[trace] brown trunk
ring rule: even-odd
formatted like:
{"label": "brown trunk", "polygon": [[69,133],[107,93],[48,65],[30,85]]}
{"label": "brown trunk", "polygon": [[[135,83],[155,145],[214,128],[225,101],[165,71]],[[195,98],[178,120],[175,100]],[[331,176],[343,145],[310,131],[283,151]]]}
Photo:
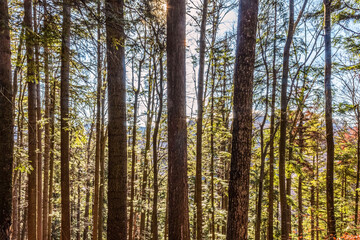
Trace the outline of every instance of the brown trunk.
{"label": "brown trunk", "polygon": [[267,240],[274,240],[274,223],[273,225],[274,219],[274,160],[275,156],[274,151],[275,124],[275,112],[276,96],[277,78],[276,61],[277,39],[277,1],[275,0],[274,5],[275,5],[274,9],[275,13],[274,18],[274,32],[273,55],[273,62],[272,71],[273,75],[272,90],[271,111],[270,124],[270,136],[271,138],[269,143],[270,147],[269,154],[269,185],[268,200],[269,202],[268,209]]}
{"label": "brown trunk", "polygon": [[70,146],[69,141],[70,137],[69,135],[70,131],[69,127],[69,96],[70,74],[70,35],[71,13],[71,0],[64,0],[63,5],[63,13],[62,36],[61,61],[61,133],[61,240],[70,240],[71,233],[70,232],[70,185],[69,176]]}
{"label": "brown trunk", "polygon": [[10,239],[11,214],[12,212],[12,178],[13,156],[13,111],[11,73],[11,58],[10,43],[8,5],[7,0],[0,2],[0,82],[0,110],[1,108],[0,117],[0,151],[2,155],[0,162],[0,239]]}
{"label": "brown trunk", "polygon": [[[137,119],[138,103],[138,99],[140,91],[142,65],[145,59],[144,57],[143,59],[139,61],[138,81],[136,89],[134,83],[134,78],[133,81],[133,87],[135,99],[134,104],[134,120],[132,132],[132,149],[131,180],[131,187],[130,208],[129,229],[129,240],[133,240],[134,237],[133,234],[134,210],[133,210],[135,191],[135,175],[136,153],[136,148],[135,150],[136,145],[137,125]],[[134,66],[132,66],[133,68],[133,79],[134,77]]]}
{"label": "brown trunk", "polygon": [[[85,203],[84,221],[84,225],[83,240],[87,240],[88,238],[89,227],[90,225],[89,220],[90,198],[90,177],[87,176],[86,179],[86,194],[85,199],[86,205]],[[91,125],[90,130],[87,146],[87,155],[86,170],[88,173],[89,169],[91,153],[91,143],[93,134],[94,122],[94,120]]]}
{"label": "brown trunk", "polygon": [[125,37],[123,24],[124,18],[124,1],[106,0],[106,24],[107,42],[108,84],[108,149],[109,153],[108,174],[108,219],[107,236],[109,240],[127,239],[127,140],[126,117],[126,89],[125,48],[124,50]]}
{"label": "brown trunk", "polygon": [[[299,239],[303,239],[303,211],[302,192],[302,183],[303,179],[302,174],[300,171],[298,178],[298,206],[299,210],[298,217],[298,235]],[[303,161],[304,141],[304,130],[303,123],[304,115],[302,111],[301,109],[301,111],[299,127],[300,128],[299,133],[300,161],[301,162]]]}
{"label": "brown trunk", "polygon": [[[36,36],[35,41],[35,64],[36,68],[35,75],[36,79],[37,103],[37,109],[36,107],[37,113],[37,160],[38,164],[37,169],[37,240],[42,240],[42,138],[41,117],[42,119],[41,112],[41,108],[40,77],[39,44],[38,38]],[[34,24],[34,31],[37,36],[38,34],[38,26],[37,21],[38,17],[37,10],[37,1],[35,1],[33,6]]]}
{"label": "brown trunk", "polygon": [[[96,109],[96,137],[95,160],[95,165],[94,188],[94,192],[93,215],[93,231],[92,240],[98,240],[98,232],[99,210],[99,187],[100,155],[100,151],[101,145],[100,147],[101,137],[101,110],[102,76],[102,72],[101,67],[102,69],[101,46],[101,40],[100,21],[97,27],[97,86]],[[100,15],[101,8],[101,1],[98,1],[97,6],[97,14]]]}
{"label": "brown trunk", "polygon": [[147,115],[145,143],[144,160],[143,176],[141,194],[142,194],[141,198],[142,208],[141,212],[140,233],[140,237],[142,240],[145,236],[145,232],[144,234],[145,229],[146,207],[144,207],[146,203],[146,201],[147,191],[146,186],[148,182],[148,166],[149,164],[148,155],[150,148],[151,127],[152,123],[153,115],[154,102],[153,93],[153,89],[152,74],[150,70],[152,66],[150,62],[149,71],[148,95],[147,108]]}
{"label": "brown trunk", "polygon": [[24,21],[26,28],[26,42],[27,64],[28,98],[28,149],[29,161],[33,170],[28,174],[29,179],[28,188],[28,222],[27,220],[28,238],[31,239],[36,239],[37,235],[37,226],[36,224],[37,220],[36,216],[37,212],[37,167],[36,144],[36,87],[35,76],[34,53],[33,47],[32,8],[32,0],[24,0],[24,8],[25,12]]}
{"label": "brown trunk", "polygon": [[[159,99],[159,106],[158,113],[155,124],[153,136],[153,163],[154,181],[153,186],[154,190],[152,214],[152,226],[151,224],[152,230],[151,229],[152,234],[152,239],[154,240],[158,240],[158,212],[157,214],[158,206],[158,194],[159,190],[158,183],[158,149],[157,145],[158,141],[158,135],[161,118],[162,114],[163,106],[163,64],[162,53],[160,53],[161,55],[159,60],[160,70],[160,75],[159,90],[157,87],[157,91]],[[156,69],[155,71],[155,82],[157,78],[156,75]],[[154,61],[155,63],[155,58]]]}
{"label": "brown trunk", "polygon": [[188,202],[187,161],[187,136],[186,113],[186,74],[185,51],[186,5],[184,0],[169,0],[167,8],[167,59],[168,99],[168,183],[169,205],[169,239],[176,240],[186,240],[190,239],[189,223]]}
{"label": "brown trunk", "polygon": [[49,112],[51,133],[50,140],[50,152],[49,161],[50,159],[49,166],[49,208],[48,227],[48,239],[51,239],[52,214],[52,210],[53,206],[52,203],[53,185],[54,179],[53,181],[54,170],[55,142],[55,115],[56,93],[56,82],[57,81],[53,80],[53,85],[51,91],[52,91],[50,95],[50,102],[51,106]]}
{"label": "brown trunk", "polygon": [[[312,181],[311,184],[311,194],[310,198],[311,214],[311,240],[314,240],[315,238],[315,185]],[[315,155],[313,158],[313,171],[311,177],[312,175],[312,180],[315,181],[315,168],[316,170],[315,161]]]}
{"label": "brown trunk", "polygon": [[196,159],[196,173],[195,190],[196,212],[196,240],[202,240],[202,224],[203,220],[202,208],[202,150],[203,116],[203,112],[204,78],[205,54],[206,47],[206,43],[205,39],[206,35],[206,26],[208,7],[208,0],[204,0],[203,3],[202,17],[200,35],[199,67],[197,101],[197,122]]}
{"label": "brown trunk", "polygon": [[288,225],[288,221],[286,189],[286,145],[287,111],[287,91],[289,70],[289,66],[290,50],[294,32],[294,0],[289,0],[289,9],[290,13],[289,18],[288,30],[286,43],[284,48],[283,61],[282,81],[281,88],[281,111],[280,128],[279,151],[279,179],[280,193],[281,215],[281,239],[286,240],[289,238]]}
{"label": "brown trunk", "polygon": [[331,239],[336,239],[336,233],[334,198],[334,190],[333,186],[334,182],[334,145],[332,115],[332,104],[331,81],[331,67],[332,63],[331,54],[331,0],[324,0],[324,25],[325,23],[324,30],[325,54],[325,96],[325,113],[326,131],[327,153],[326,181],[327,222],[328,232],[327,236]]}
{"label": "brown trunk", "polygon": [[212,240],[215,240],[215,214],[214,193],[214,156],[215,152],[214,147],[214,100],[215,84],[215,80],[216,62],[214,58],[212,58],[211,71],[211,95],[210,100],[211,104],[210,109],[210,155],[211,153],[210,162],[210,205],[211,203],[210,210],[211,216],[210,229]]}
{"label": "brown trunk", "polygon": [[[98,239],[101,240],[103,239],[103,228],[104,220],[103,213],[104,205],[104,201],[105,185],[104,187],[105,181],[105,147],[106,143],[105,122],[105,107],[104,102],[105,104],[105,98],[103,97],[102,100],[102,105],[101,103],[102,108],[101,112],[102,112],[101,132],[100,153],[100,178],[99,199],[99,213],[98,234]],[[103,90],[102,97],[103,95],[104,96],[105,90]]]}
{"label": "brown trunk", "polygon": [[229,202],[227,232],[227,240],[240,239],[247,239],[249,200],[249,185],[252,138],[252,108],[253,86],[253,80],[255,56],[258,4],[258,0],[241,0],[239,4],[239,13],[237,33],[237,42],[234,79],[234,108],[233,131],[231,163],[229,190]]}

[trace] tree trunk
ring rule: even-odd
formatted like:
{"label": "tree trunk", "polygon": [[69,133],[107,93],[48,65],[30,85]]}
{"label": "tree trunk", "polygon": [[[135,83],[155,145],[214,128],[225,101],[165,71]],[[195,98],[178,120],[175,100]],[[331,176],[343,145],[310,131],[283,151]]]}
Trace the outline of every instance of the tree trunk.
{"label": "tree trunk", "polygon": [[[158,212],[157,214],[158,206],[158,194],[159,190],[158,183],[158,149],[157,145],[158,141],[158,135],[161,118],[163,109],[163,64],[162,53],[160,53],[161,55],[159,60],[160,68],[160,73],[159,90],[157,87],[157,90],[159,98],[159,106],[157,118],[155,124],[153,136],[153,165],[154,179],[153,188],[154,186],[153,206],[152,211],[153,209],[152,216],[152,239],[154,240],[158,240]],[[157,74],[155,72],[155,82],[156,80],[156,76]]]}
{"label": "tree trunk", "polygon": [[277,1],[275,0],[274,5],[274,31],[273,54],[273,63],[272,70],[273,74],[271,107],[270,128],[270,136],[271,138],[269,143],[270,147],[269,154],[269,186],[268,199],[269,203],[268,208],[268,215],[267,240],[274,240],[274,223],[273,225],[274,219],[274,160],[275,156],[274,151],[275,126],[275,111],[276,97],[277,77],[276,62],[277,40]]}
{"label": "tree trunk", "polygon": [[336,239],[336,231],[334,201],[334,190],[333,186],[334,180],[334,147],[332,115],[332,104],[331,81],[331,66],[332,62],[331,55],[331,0],[324,0],[324,14],[325,22],[324,31],[325,53],[325,94],[325,113],[326,131],[327,153],[326,181],[326,189],[327,211],[327,215],[328,237],[331,239]]}
{"label": "tree trunk", "polygon": [[[298,216],[298,235],[299,239],[303,239],[303,211],[302,192],[302,185],[303,177],[301,172],[300,171],[298,178],[298,207],[299,211]],[[304,117],[303,110],[301,110],[301,113],[299,127],[300,128],[299,133],[300,161],[301,162],[303,161],[304,141],[304,128],[303,123]]]}
{"label": "tree trunk", "polygon": [[184,0],[169,0],[167,8],[167,59],[168,99],[168,183],[169,205],[169,239],[176,240],[186,240],[190,239],[188,203],[187,154],[187,135],[186,112],[186,74],[185,51],[186,5]]}
{"label": "tree trunk", "polygon": [[29,179],[28,188],[28,218],[27,222],[28,236],[29,239],[36,239],[37,235],[37,224],[36,226],[37,221],[36,217],[37,209],[36,200],[37,202],[37,167],[36,144],[36,91],[35,72],[33,43],[32,12],[32,0],[24,0],[24,10],[25,12],[24,21],[26,28],[26,44],[27,64],[28,98],[28,148],[29,162],[31,163],[32,171],[28,174]]}
{"label": "tree trunk", "polygon": [[255,56],[258,4],[258,0],[241,0],[239,4],[239,13],[237,33],[237,42],[234,79],[234,108],[233,112],[234,116],[233,123],[233,133],[229,192],[229,202],[227,232],[227,240],[240,239],[247,239],[249,200],[249,185],[252,138],[252,108],[253,86],[253,80]]}
{"label": "tree trunk", "polygon": [[[44,167],[43,202],[43,220],[42,218],[43,227],[42,225],[43,235],[42,236],[43,240],[48,240],[48,222],[49,214],[48,216],[49,204],[49,168],[50,146],[50,94],[49,71],[49,54],[48,41],[45,37],[44,42],[44,59],[45,93],[45,112],[44,116],[45,120],[45,132],[44,155]],[[48,32],[48,17],[49,19],[47,8],[47,4],[46,0],[43,1],[44,15],[44,29]]]}
{"label": "tree trunk", "polygon": [[109,240],[127,239],[127,139],[126,116],[126,89],[125,48],[124,50],[125,37],[123,24],[124,18],[124,1],[106,0],[106,22],[107,44],[108,82],[108,148],[109,155],[108,172],[108,221],[107,236]]}
{"label": "tree trunk", "polygon": [[206,43],[205,39],[206,35],[206,27],[208,7],[208,0],[204,0],[203,3],[202,17],[200,35],[199,67],[198,80],[197,105],[198,109],[197,116],[196,155],[196,171],[195,190],[196,212],[196,240],[202,240],[202,224],[203,220],[202,208],[202,150],[203,116],[204,77],[205,55]]}
{"label": "tree trunk", "polygon": [[[356,189],[359,189],[360,177],[360,116],[359,105],[358,105],[356,110],[357,122],[357,163],[356,182]],[[355,228],[357,229],[359,214],[359,191],[356,191],[355,196],[355,219],[354,224],[355,222]]]}
{"label": "tree trunk", "polygon": [[70,139],[69,132],[70,134],[69,116],[69,96],[70,74],[70,35],[71,13],[71,0],[64,0],[63,5],[63,13],[62,36],[61,61],[61,240],[69,240],[71,235],[70,230],[70,194],[69,168],[70,152],[69,154],[70,146]]}
{"label": "tree trunk", "polygon": [[0,151],[2,155],[0,162],[0,238],[5,240],[10,239],[10,232],[12,208],[12,178],[13,156],[13,111],[11,73],[11,56],[10,45],[8,5],[7,0],[0,2],[0,82],[0,110],[1,108],[0,117]]}
{"label": "tree trunk", "polygon": [[[95,165],[94,188],[94,192],[93,215],[93,231],[92,240],[98,240],[98,232],[99,210],[99,180],[100,174],[99,176],[100,166],[100,156],[101,148],[100,144],[101,140],[101,101],[102,95],[101,97],[102,89],[102,72],[101,67],[102,69],[101,46],[101,30],[100,21],[97,27],[97,86],[96,109],[96,136],[95,159]],[[101,8],[101,1],[97,1],[97,14],[100,15],[101,11],[100,6]]]}
{"label": "tree trunk", "polygon": [[37,113],[37,160],[38,164],[37,169],[37,240],[42,240],[42,139],[41,118],[42,118],[41,113],[41,98],[40,87],[41,89],[40,80],[40,63],[39,56],[40,58],[39,47],[39,41],[37,36],[38,34],[38,26],[37,19],[38,21],[37,6],[38,2],[34,1],[33,9],[34,21],[34,32],[36,36],[34,42],[35,40],[35,66],[36,90],[37,94],[36,99],[37,105],[36,109]]}
{"label": "tree trunk", "polygon": [[[133,230],[134,212],[133,207],[134,203],[135,187],[135,175],[136,153],[136,148],[135,150],[136,145],[137,125],[138,98],[139,96],[141,84],[141,77],[142,65],[145,59],[144,57],[143,59],[139,61],[138,81],[136,89],[134,85],[133,84],[134,96],[135,94],[134,109],[134,120],[132,132],[132,158],[131,179],[131,189],[130,206],[130,210],[129,231],[129,240],[133,240],[134,236],[133,235]],[[133,78],[134,76],[134,71],[133,73]]]}

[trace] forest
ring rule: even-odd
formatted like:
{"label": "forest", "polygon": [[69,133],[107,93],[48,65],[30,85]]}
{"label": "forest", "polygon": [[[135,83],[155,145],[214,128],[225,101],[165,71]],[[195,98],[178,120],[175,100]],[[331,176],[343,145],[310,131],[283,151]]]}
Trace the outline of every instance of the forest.
{"label": "forest", "polygon": [[62,0],[0,0],[0,240],[101,239],[118,240],[201,240],[346,239],[360,239],[360,53],[360,0]]}

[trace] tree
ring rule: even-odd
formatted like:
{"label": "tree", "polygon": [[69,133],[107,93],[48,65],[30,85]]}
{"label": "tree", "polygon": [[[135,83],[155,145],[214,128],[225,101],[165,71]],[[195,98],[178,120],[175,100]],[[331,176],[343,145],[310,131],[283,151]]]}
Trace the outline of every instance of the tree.
{"label": "tree", "polygon": [[12,177],[13,155],[13,147],[14,143],[13,136],[13,113],[11,73],[11,57],[10,44],[9,25],[8,4],[7,0],[0,1],[0,110],[0,151],[2,155],[0,159],[0,234],[0,238],[5,240],[10,239],[12,192]]}
{"label": "tree", "polygon": [[255,57],[256,36],[258,7],[258,0],[241,0],[239,3],[239,9],[237,35],[237,42],[234,77],[234,91],[233,128],[232,132],[233,136],[229,188],[229,206],[228,213],[227,240],[238,239],[247,239],[248,212],[249,206],[249,184],[252,140],[252,112],[253,80]]}
{"label": "tree", "polygon": [[70,127],[69,120],[70,116],[69,111],[70,66],[70,38],[71,16],[71,0],[63,0],[63,12],[62,35],[61,60],[61,98],[60,102],[61,106],[61,239],[66,240],[71,239],[70,224],[70,178],[69,174],[70,148]]}
{"label": "tree", "polygon": [[37,225],[36,213],[37,209],[36,203],[37,199],[37,167],[36,144],[36,92],[35,73],[33,41],[32,16],[32,0],[24,0],[24,22],[26,29],[26,46],[27,68],[28,96],[28,151],[29,161],[31,165],[32,170],[29,174],[28,189],[28,217],[27,221],[28,237],[30,239],[36,239],[37,233],[36,231]]}
{"label": "tree", "polygon": [[109,151],[108,174],[108,219],[107,236],[109,240],[122,239],[127,239],[127,139],[126,116],[126,102],[125,51],[124,46],[125,42],[124,25],[124,0],[106,0],[105,5],[107,43],[108,85],[108,147]]}
{"label": "tree", "polygon": [[167,66],[168,96],[168,184],[169,206],[169,239],[176,240],[186,240],[190,239],[188,203],[187,161],[187,135],[186,112],[186,85],[185,41],[186,11],[185,0],[169,0],[167,7]]}
{"label": "tree", "polygon": [[203,122],[203,104],[204,80],[205,54],[206,42],[205,42],[207,15],[208,4],[208,0],[204,0],[203,3],[202,15],[200,35],[199,71],[198,76],[197,106],[198,107],[197,120],[197,129],[196,152],[196,180],[195,185],[196,211],[196,239],[202,239],[202,226],[203,222],[202,209],[202,144]]}
{"label": "tree", "polygon": [[325,112],[326,132],[327,154],[326,177],[326,196],[327,213],[328,235],[329,239],[336,239],[336,233],[334,201],[334,139],[332,117],[332,104],[331,81],[331,66],[332,62],[331,55],[331,0],[324,0],[324,25],[325,56],[325,98]]}

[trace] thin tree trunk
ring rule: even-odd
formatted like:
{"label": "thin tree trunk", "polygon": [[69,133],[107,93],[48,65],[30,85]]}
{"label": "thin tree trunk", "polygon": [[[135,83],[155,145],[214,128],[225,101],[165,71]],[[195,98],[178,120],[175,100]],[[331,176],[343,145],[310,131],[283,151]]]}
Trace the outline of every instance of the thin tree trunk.
{"label": "thin tree trunk", "polygon": [[[154,179],[153,188],[154,186],[153,206],[152,211],[153,209],[152,216],[152,239],[154,240],[158,240],[158,212],[157,214],[158,206],[158,194],[159,190],[158,183],[158,149],[157,145],[158,141],[158,134],[163,108],[163,64],[162,53],[160,53],[161,55],[159,60],[160,68],[160,75],[159,88],[157,88],[156,87],[159,98],[159,106],[157,118],[155,124],[153,136],[153,165]],[[157,78],[156,75],[156,71],[155,73],[155,82]],[[155,63],[155,58],[154,61]]]}
{"label": "thin tree trunk", "polygon": [[56,80],[53,80],[52,93],[51,91],[50,98],[50,102],[51,106],[49,112],[51,133],[50,140],[50,152],[49,175],[49,207],[48,228],[48,239],[51,239],[52,223],[52,211],[53,207],[52,202],[53,187],[54,177],[53,179],[54,173],[54,168],[55,146],[55,116],[56,94]]}
{"label": "thin tree trunk", "polygon": [[[303,239],[303,214],[302,189],[302,185],[303,177],[301,172],[300,171],[298,178],[298,212],[299,210],[298,217],[298,235],[299,239]],[[300,128],[299,133],[300,161],[301,162],[303,161],[304,141],[304,128],[303,123],[304,117],[303,110],[301,110],[301,113],[299,127]]]}
{"label": "thin tree trunk", "polygon": [[[102,69],[101,45],[101,30],[100,21],[97,27],[97,86],[96,109],[96,137],[95,160],[95,165],[94,188],[94,192],[93,215],[93,231],[92,240],[98,240],[98,236],[99,206],[99,180],[100,174],[99,176],[100,166],[100,156],[101,148],[100,144],[101,140],[101,101],[102,95],[101,97],[102,89],[102,72],[101,67]],[[97,1],[97,14],[100,15],[101,8],[101,1]]]}
{"label": "thin tree trunk", "polygon": [[26,29],[26,43],[27,65],[28,97],[28,148],[29,162],[31,163],[32,171],[28,174],[29,179],[28,188],[28,218],[27,222],[28,236],[29,239],[36,239],[37,235],[37,220],[36,216],[37,212],[37,207],[36,203],[37,199],[37,167],[36,144],[36,90],[34,56],[32,26],[32,0],[24,0],[24,8],[25,12],[24,21]]}
{"label": "thin tree trunk", "polygon": [[70,141],[69,108],[70,68],[70,35],[71,13],[71,0],[64,0],[63,5],[63,13],[62,36],[61,61],[61,240],[70,240],[71,233],[70,232],[70,183],[69,176],[70,146]]}
{"label": "thin tree trunk", "polygon": [[167,63],[168,95],[168,183],[169,205],[169,239],[176,240],[186,240],[190,239],[188,204],[187,159],[187,136],[186,113],[186,79],[185,46],[186,10],[185,0],[169,0],[167,10]]}
{"label": "thin tree trunk", "polygon": [[268,208],[268,215],[267,240],[274,240],[274,223],[273,225],[274,219],[274,160],[275,156],[274,151],[275,126],[275,111],[276,97],[277,77],[276,62],[277,40],[277,1],[275,0],[274,5],[274,34],[273,51],[272,74],[273,72],[272,93],[271,107],[270,128],[270,136],[271,138],[269,143],[270,147],[269,154],[269,186],[268,199],[269,203]]}
{"label": "thin tree trunk", "polygon": [[[45,93],[45,112],[44,116],[45,120],[45,126],[44,160],[44,167],[43,202],[43,220],[42,218],[43,227],[42,225],[43,234],[42,236],[43,240],[48,240],[48,222],[49,214],[48,216],[49,204],[49,168],[50,146],[50,94],[49,71],[49,51],[47,39],[44,39],[44,59]],[[48,32],[48,17],[49,19],[47,8],[47,4],[46,0],[43,1],[44,15],[44,29]]]}
{"label": "thin tree trunk", "polygon": [[[102,105],[101,103],[102,108],[101,113],[102,111],[101,128],[101,132],[100,153],[100,179],[99,200],[99,220],[98,229],[99,227],[98,234],[98,239],[101,240],[103,239],[103,229],[104,221],[103,212],[104,208],[105,180],[105,147],[106,143],[105,122],[105,98],[103,97],[102,100]],[[103,92],[102,97],[103,95],[104,96],[105,90],[103,90]]]}
{"label": "thin tree trunk", "polygon": [[[142,65],[145,59],[144,57],[143,59],[139,61],[138,81],[136,89],[133,82],[133,87],[135,99],[134,104],[134,120],[132,132],[132,158],[131,179],[131,190],[130,205],[129,236],[129,240],[133,240],[134,238],[133,233],[134,211],[133,207],[134,203],[135,189],[135,175],[136,153],[136,148],[135,150],[136,145],[137,125],[137,119],[138,103],[138,99],[140,91]],[[133,79],[134,77],[134,66],[132,66],[133,68]]]}
{"label": "thin tree trunk", "polygon": [[202,207],[202,151],[203,115],[204,76],[205,58],[206,40],[205,42],[206,32],[206,27],[208,7],[208,0],[204,0],[203,2],[202,17],[200,35],[200,40],[199,63],[198,83],[197,102],[197,121],[196,158],[196,171],[195,190],[196,212],[196,240],[202,240],[202,224],[203,220]]}
{"label": "thin tree trunk", "polygon": [[[40,76],[39,43],[38,39],[39,38],[35,37],[35,66],[36,90],[37,94],[36,98],[37,104],[36,111],[37,109],[37,160],[38,164],[37,169],[37,240],[41,240],[42,238],[42,180],[42,140],[41,117],[42,119],[41,112],[41,98],[40,87],[41,89],[40,80]],[[33,5],[34,25],[34,31],[37,37],[38,34],[38,26],[37,21],[38,17],[37,10],[37,6],[38,2],[36,0]]]}
{"label": "thin tree trunk", "polygon": [[326,180],[326,189],[327,211],[327,220],[328,234],[327,234],[330,239],[336,239],[336,233],[334,197],[334,147],[332,115],[332,104],[331,81],[331,66],[332,62],[331,55],[331,0],[324,0],[324,19],[325,27],[324,25],[325,56],[325,98],[325,113],[326,131],[327,153]]}
{"label": "thin tree trunk", "polygon": [[241,0],[239,4],[239,9],[237,35],[237,42],[234,79],[234,109],[232,149],[229,189],[229,202],[227,232],[227,240],[240,239],[247,239],[249,200],[249,185],[252,138],[252,113],[253,81],[255,57],[256,35],[257,26],[258,4],[258,0]]}
{"label": "thin tree trunk", "polygon": [[2,155],[0,162],[0,238],[5,240],[10,239],[10,232],[12,208],[12,179],[13,157],[13,148],[14,144],[13,135],[13,105],[12,98],[13,94],[11,78],[11,59],[10,42],[8,6],[7,0],[0,2],[0,82],[0,107],[1,111],[0,116],[0,151]]}
{"label": "thin tree trunk", "polygon": [[[311,216],[310,214],[311,218],[311,240],[314,240],[315,238],[315,187],[315,183],[311,182],[311,194],[310,198]],[[313,166],[312,179],[315,180],[315,171],[316,167],[315,162],[315,155],[313,158]]]}
{"label": "thin tree trunk", "polygon": [[126,116],[126,107],[125,50],[124,48],[125,38],[123,23],[124,19],[124,1],[105,0],[106,8],[107,57],[108,69],[108,103],[109,107],[108,112],[108,149],[109,153],[108,174],[108,219],[107,236],[109,240],[127,239],[127,139]]}

